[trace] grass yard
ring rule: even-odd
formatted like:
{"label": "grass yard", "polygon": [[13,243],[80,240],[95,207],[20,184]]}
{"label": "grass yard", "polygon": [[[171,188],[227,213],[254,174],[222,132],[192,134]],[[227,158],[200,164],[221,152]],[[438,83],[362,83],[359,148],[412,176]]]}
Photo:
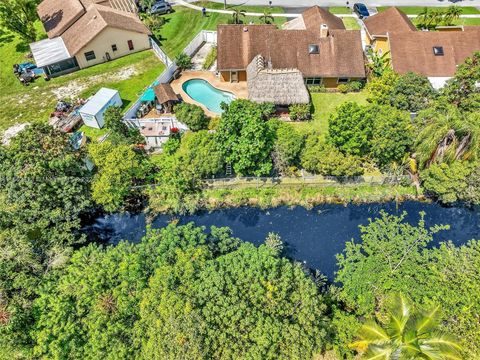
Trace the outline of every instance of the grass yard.
{"label": "grass yard", "polygon": [[328,11],[334,14],[351,14],[352,12],[351,8],[344,6],[338,6],[336,7],[330,7],[329,6]]}
{"label": "grass yard", "polygon": [[[420,13],[424,10],[425,7],[419,6],[405,6],[403,7],[398,7],[401,11],[408,15],[416,15]],[[461,10],[462,8],[462,14],[465,15],[476,14],[480,14],[480,10],[479,10],[475,7],[463,7],[462,5]],[[379,12],[387,10],[390,7],[376,7]],[[430,10],[445,9],[445,7],[426,7]]]}
{"label": "grass yard", "polygon": [[29,48],[16,36],[9,33],[5,33],[0,36],[0,51],[2,55],[0,59],[0,130],[3,130],[15,124],[20,123],[40,121],[46,121],[58,99],[63,98],[87,97],[93,94],[102,87],[110,87],[118,90],[124,102],[124,107],[128,107],[135,100],[145,87],[149,85],[163,70],[164,66],[157,58],[152,51],[147,51],[130,55],[113,61],[75,72],[71,74],[52,79],[47,83],[41,77],[28,87],[23,87],[12,73],[12,64],[25,61],[25,55]]}
{"label": "grass yard", "polygon": [[[188,8],[180,6],[174,6],[175,12],[164,16],[166,22],[156,35],[163,49],[171,58],[175,58],[201,30],[216,30],[217,24],[226,24],[232,18],[230,14],[208,13],[206,17],[203,17],[201,12]],[[250,6],[240,6],[237,8],[250,12],[259,12],[261,13],[270,7]],[[212,8],[223,9],[223,4],[207,2],[202,3],[197,3],[197,5]],[[242,18],[243,23],[260,23],[259,17],[247,17]],[[288,20],[283,18],[275,18],[275,24],[280,25]],[[272,12],[283,13],[283,9],[278,7],[272,7]],[[233,9],[232,5],[229,9]]]}
{"label": "grass yard", "polygon": [[328,126],[328,120],[331,113],[333,113],[337,106],[338,106],[345,102],[353,101],[363,105],[367,103],[367,96],[366,92],[360,92],[358,93],[349,93],[345,94],[339,93],[312,93],[311,96],[314,110],[312,120],[308,122],[303,122],[293,123],[301,129],[307,130],[312,129],[320,132],[324,136],[326,133]]}
{"label": "grass yard", "polygon": [[343,16],[342,20],[347,30],[360,30],[361,28],[361,27],[358,23],[356,18],[344,17]]}

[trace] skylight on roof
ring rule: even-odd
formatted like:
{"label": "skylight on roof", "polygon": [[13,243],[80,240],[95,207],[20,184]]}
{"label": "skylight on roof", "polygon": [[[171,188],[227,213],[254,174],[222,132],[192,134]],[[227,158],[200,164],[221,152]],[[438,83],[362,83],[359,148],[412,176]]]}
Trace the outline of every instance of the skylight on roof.
{"label": "skylight on roof", "polygon": [[315,44],[310,44],[308,48],[309,52],[309,54],[319,54],[319,46]]}
{"label": "skylight on roof", "polygon": [[442,46],[434,46],[433,48],[433,52],[435,56],[442,56],[444,55],[444,51]]}

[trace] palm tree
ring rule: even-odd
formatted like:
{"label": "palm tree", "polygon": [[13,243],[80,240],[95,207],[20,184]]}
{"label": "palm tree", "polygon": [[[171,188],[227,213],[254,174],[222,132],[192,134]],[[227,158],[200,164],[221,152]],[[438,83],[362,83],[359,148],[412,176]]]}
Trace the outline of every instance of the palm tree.
{"label": "palm tree", "polygon": [[415,120],[422,129],[418,132],[416,144],[416,155],[421,168],[426,168],[435,163],[440,163],[444,162],[449,163],[458,160],[473,160],[479,157],[480,151],[480,115],[476,114],[461,114],[455,106],[443,105],[420,112]]}
{"label": "palm tree", "polygon": [[459,353],[461,348],[451,337],[438,331],[440,307],[436,306],[426,311],[419,311],[415,313],[410,301],[401,295],[396,295],[388,312],[389,322],[385,328],[381,326],[375,321],[365,323],[360,330],[359,340],[349,346],[361,352],[364,359],[377,360],[408,360],[413,359],[436,360],[461,359]]}
{"label": "palm tree", "polygon": [[450,25],[460,18],[460,16],[462,13],[462,9],[458,6],[451,6],[449,7],[448,7],[444,14],[444,21],[445,25]]}
{"label": "palm tree", "polygon": [[236,24],[240,24],[241,22],[240,18],[246,16],[245,11],[237,9],[234,9],[232,15],[233,23]]}
{"label": "palm tree", "polygon": [[418,23],[419,24],[423,27],[426,27],[429,17],[429,11],[428,7],[424,7],[420,13],[419,12],[416,19]]}
{"label": "palm tree", "polygon": [[272,12],[266,11],[265,10],[262,16],[260,16],[260,20],[265,24],[270,24],[274,22],[274,18],[271,13]]}

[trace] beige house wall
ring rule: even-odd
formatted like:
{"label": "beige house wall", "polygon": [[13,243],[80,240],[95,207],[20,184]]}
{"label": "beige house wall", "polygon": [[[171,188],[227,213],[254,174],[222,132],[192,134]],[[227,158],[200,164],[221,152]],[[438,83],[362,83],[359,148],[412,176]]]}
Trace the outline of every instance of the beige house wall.
{"label": "beige house wall", "polygon": [[[107,52],[112,60],[120,57],[150,48],[149,35],[140,33],[108,27],[99,34],[87,45],[78,52],[75,56],[81,69],[108,61],[107,60],[106,55]],[[84,53],[94,50],[96,58],[93,60],[87,61]],[[128,40],[132,40],[134,49],[129,51]],[[117,51],[113,51],[111,46],[115,44],[117,47]]]}

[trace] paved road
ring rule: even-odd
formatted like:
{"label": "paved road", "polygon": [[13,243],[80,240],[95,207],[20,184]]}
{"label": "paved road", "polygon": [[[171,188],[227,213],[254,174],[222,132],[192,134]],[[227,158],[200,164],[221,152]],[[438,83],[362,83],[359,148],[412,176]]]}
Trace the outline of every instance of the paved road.
{"label": "paved road", "polygon": [[[296,8],[287,8],[286,13],[276,13],[270,14],[274,17],[283,17],[292,18],[299,17],[305,8],[294,7]],[[184,0],[175,0],[170,2],[174,4],[188,7],[198,11],[202,11],[202,7],[190,3]],[[215,9],[208,9],[207,7],[206,11],[208,12],[230,14],[234,11],[231,10]],[[262,16],[264,13],[250,12],[244,12],[248,16]],[[480,14],[476,14],[474,15],[461,15],[462,18],[480,18]],[[352,17],[357,18],[357,15],[353,13],[348,14],[338,14],[338,16],[343,17]],[[418,15],[409,15],[407,16],[413,18]],[[249,5],[251,1],[258,1],[256,0],[248,0]],[[370,13],[373,14],[371,10],[370,9]],[[210,1],[216,1],[212,0]],[[281,1],[277,0],[275,1]]]}
{"label": "paved road", "polygon": [[[358,1],[364,3],[368,6],[376,7],[377,6],[449,6],[454,4],[460,6],[473,6],[480,7],[480,0],[462,0],[458,1],[452,0],[350,0],[350,5]],[[346,0],[272,0],[272,6],[291,7],[295,7],[299,8],[304,7],[309,7],[314,5],[325,6],[341,6],[346,5]],[[263,6],[268,5],[268,0],[226,0],[227,4],[236,5],[261,5]],[[225,0],[209,0],[216,2],[223,3]]]}

